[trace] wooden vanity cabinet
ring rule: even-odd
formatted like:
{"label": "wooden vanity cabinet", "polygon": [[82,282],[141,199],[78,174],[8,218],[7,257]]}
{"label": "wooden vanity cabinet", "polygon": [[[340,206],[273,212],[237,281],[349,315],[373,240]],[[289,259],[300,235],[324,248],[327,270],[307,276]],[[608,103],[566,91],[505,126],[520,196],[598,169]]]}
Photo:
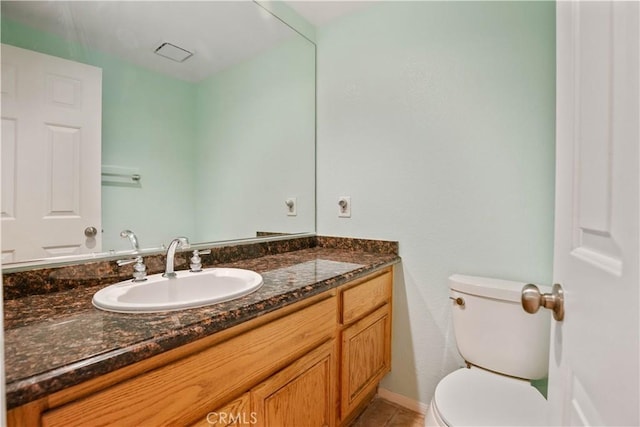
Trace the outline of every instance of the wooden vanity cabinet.
{"label": "wooden vanity cabinet", "polygon": [[390,368],[391,268],[307,299],[197,341],[7,411],[8,426],[141,425],[239,426],[292,427],[342,425],[355,417],[375,392],[378,382]]}

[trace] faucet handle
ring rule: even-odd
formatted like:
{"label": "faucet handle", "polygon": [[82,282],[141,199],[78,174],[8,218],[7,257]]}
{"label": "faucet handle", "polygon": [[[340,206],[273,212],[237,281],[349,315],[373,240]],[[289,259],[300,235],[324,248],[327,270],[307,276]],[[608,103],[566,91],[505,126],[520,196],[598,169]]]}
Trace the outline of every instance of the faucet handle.
{"label": "faucet handle", "polygon": [[200,255],[204,255],[212,253],[210,249],[204,250],[199,250],[197,249],[193,251],[193,255],[190,260],[191,261],[190,266],[190,271],[193,272],[198,272],[202,271],[202,261]]}
{"label": "faucet handle", "polygon": [[121,260],[117,260],[116,262],[118,266],[122,266],[134,263],[135,262],[137,262],[138,257],[129,259]]}
{"label": "faucet handle", "polygon": [[134,267],[133,278],[133,282],[141,282],[147,280],[146,275],[146,267],[143,260],[143,256],[138,256],[132,259],[120,260],[116,261],[118,266],[121,266],[130,264],[135,263]]}

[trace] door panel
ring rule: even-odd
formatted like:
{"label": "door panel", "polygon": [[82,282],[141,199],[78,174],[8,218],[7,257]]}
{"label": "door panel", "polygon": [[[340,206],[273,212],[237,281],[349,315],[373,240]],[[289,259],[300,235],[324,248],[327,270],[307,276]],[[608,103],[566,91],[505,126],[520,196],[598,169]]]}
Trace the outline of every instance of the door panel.
{"label": "door panel", "polygon": [[98,68],[2,44],[2,258],[4,263],[51,256],[71,255],[101,251],[101,234],[89,239],[84,234],[84,229],[92,226],[101,231],[101,189],[100,174],[101,152],[101,72]]}
{"label": "door panel", "polygon": [[639,152],[639,36],[640,8],[638,2],[557,2],[557,131],[556,212],[554,280],[565,288],[566,315],[562,322],[553,322],[548,396],[551,409],[551,423],[558,425],[640,425],[638,406],[640,373],[638,367],[640,338],[639,317],[639,201],[640,195]]}

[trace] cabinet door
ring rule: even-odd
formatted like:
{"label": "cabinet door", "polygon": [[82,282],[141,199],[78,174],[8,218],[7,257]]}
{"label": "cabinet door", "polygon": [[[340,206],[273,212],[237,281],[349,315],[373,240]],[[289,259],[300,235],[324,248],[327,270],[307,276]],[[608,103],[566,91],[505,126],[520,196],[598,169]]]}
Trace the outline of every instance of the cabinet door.
{"label": "cabinet door", "polygon": [[335,380],[335,340],[331,340],[301,358],[256,387],[251,392],[252,417],[254,416],[258,426],[271,427],[310,427],[333,426],[335,421],[335,402],[334,398]]}
{"label": "cabinet door", "polygon": [[390,316],[389,305],[385,304],[384,306],[361,320],[343,330],[342,335],[341,380],[341,414],[343,420],[350,413],[353,408],[359,404],[361,399],[376,387],[378,382],[390,370]]}
{"label": "cabinet door", "polygon": [[209,412],[206,416],[190,427],[246,427],[251,426],[254,422],[250,408],[250,393],[244,393],[244,394],[213,411]]}

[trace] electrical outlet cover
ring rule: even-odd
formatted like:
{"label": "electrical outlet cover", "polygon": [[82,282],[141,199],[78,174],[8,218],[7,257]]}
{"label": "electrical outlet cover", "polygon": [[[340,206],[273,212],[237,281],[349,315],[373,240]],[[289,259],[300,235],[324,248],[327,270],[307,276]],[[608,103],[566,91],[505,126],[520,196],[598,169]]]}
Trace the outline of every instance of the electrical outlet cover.
{"label": "electrical outlet cover", "polygon": [[290,216],[297,216],[297,198],[295,197],[288,197],[285,201],[285,203],[287,211],[287,215]]}
{"label": "electrical outlet cover", "polygon": [[351,217],[351,200],[350,196],[340,196],[338,200],[338,217],[347,218]]}

